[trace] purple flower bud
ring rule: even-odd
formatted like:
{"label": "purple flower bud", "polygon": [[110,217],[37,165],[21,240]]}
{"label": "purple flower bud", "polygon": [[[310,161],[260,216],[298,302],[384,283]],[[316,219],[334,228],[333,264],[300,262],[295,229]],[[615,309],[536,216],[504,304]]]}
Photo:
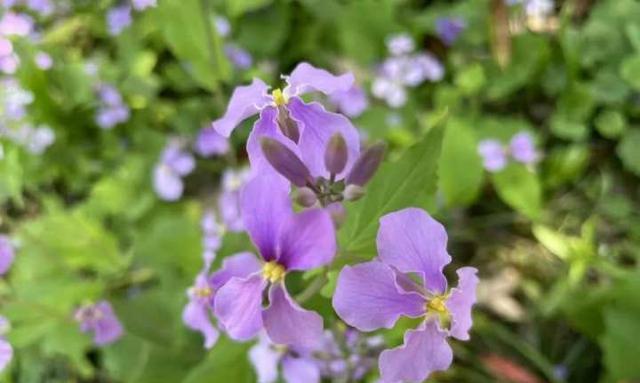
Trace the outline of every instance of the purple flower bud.
{"label": "purple flower bud", "polygon": [[346,211],[343,204],[339,202],[333,202],[325,207],[325,209],[330,215],[335,226],[337,227],[341,226],[344,222],[346,217]]}
{"label": "purple flower bud", "polygon": [[364,196],[365,192],[364,188],[361,186],[353,184],[349,184],[351,185],[347,185],[343,194],[345,200],[350,201],[355,201],[359,199],[363,196]]}
{"label": "purple flower bud", "polygon": [[377,170],[383,158],[386,147],[385,143],[377,143],[372,146],[362,153],[355,163],[346,179],[347,185],[354,184],[354,185],[363,186],[370,180]]}
{"label": "purple flower bud", "polygon": [[344,169],[346,165],[348,157],[347,146],[345,139],[340,133],[335,133],[330,139],[326,148],[324,160],[326,169],[333,175],[341,173]]}
{"label": "purple flower bud", "polygon": [[311,207],[315,205],[318,201],[315,192],[311,189],[307,187],[301,187],[296,190],[296,194],[295,199],[296,203],[304,207]]}
{"label": "purple flower bud", "polygon": [[290,116],[288,110],[284,107],[280,106],[278,109],[278,113],[277,117],[278,125],[283,134],[294,142],[298,143],[300,135],[299,130],[297,124]]}
{"label": "purple flower bud", "polygon": [[0,275],[3,275],[8,272],[14,260],[15,255],[13,247],[8,237],[0,234]]}
{"label": "purple flower bud", "polygon": [[292,183],[299,187],[303,187],[311,180],[311,176],[309,170],[294,152],[278,141],[264,136],[260,141],[262,150],[266,158],[273,168]]}

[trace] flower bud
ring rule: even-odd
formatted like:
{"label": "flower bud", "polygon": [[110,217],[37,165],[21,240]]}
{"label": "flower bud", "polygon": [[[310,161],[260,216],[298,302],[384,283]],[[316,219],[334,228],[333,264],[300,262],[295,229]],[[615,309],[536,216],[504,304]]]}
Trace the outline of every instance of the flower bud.
{"label": "flower bud", "polygon": [[346,166],[348,155],[346,142],[340,133],[335,133],[329,140],[325,153],[324,160],[326,169],[332,174],[338,174],[342,172]]}
{"label": "flower bud", "polygon": [[347,185],[354,184],[354,185],[363,186],[370,180],[377,170],[382,160],[386,147],[385,143],[377,143],[372,146],[362,153],[356,161],[346,179]]}
{"label": "flower bud", "polygon": [[278,106],[277,122],[279,127],[283,134],[297,144],[300,136],[298,127],[296,122],[291,118],[287,109],[283,106]]}
{"label": "flower bud", "polygon": [[364,187],[353,184],[349,184],[346,188],[343,194],[345,200],[351,201],[355,201],[361,198],[365,193]]}
{"label": "flower bud", "polygon": [[336,227],[338,227],[345,221],[346,215],[346,211],[342,203],[338,202],[335,202],[330,204],[325,207],[326,210],[330,215]]}
{"label": "flower bud", "polygon": [[297,188],[296,192],[295,201],[301,206],[306,207],[310,207],[314,206],[317,202],[317,197],[314,191],[310,188],[307,187]]}
{"label": "flower bud", "polygon": [[292,151],[283,144],[276,140],[268,137],[263,137],[260,140],[262,150],[267,160],[275,170],[296,186],[301,187],[305,186],[311,178],[309,170],[293,151]]}

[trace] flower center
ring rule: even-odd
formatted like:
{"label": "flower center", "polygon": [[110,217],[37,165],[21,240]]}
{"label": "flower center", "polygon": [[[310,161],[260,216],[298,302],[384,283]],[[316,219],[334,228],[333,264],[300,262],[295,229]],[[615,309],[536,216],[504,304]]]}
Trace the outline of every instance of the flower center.
{"label": "flower center", "polygon": [[263,277],[273,283],[281,281],[284,279],[286,272],[284,266],[280,265],[274,261],[270,261],[265,263],[262,270]]}
{"label": "flower center", "polygon": [[277,89],[273,90],[272,94],[273,100],[276,106],[281,106],[286,105],[288,101],[288,97],[283,93],[281,89],[277,88]]}
{"label": "flower center", "polygon": [[426,303],[427,317],[432,317],[437,318],[442,328],[448,328],[451,322],[451,316],[449,311],[446,305],[447,295],[436,295]]}
{"label": "flower center", "polygon": [[203,299],[205,298],[209,298],[213,294],[213,290],[209,287],[192,287],[191,289],[191,293],[194,297]]}

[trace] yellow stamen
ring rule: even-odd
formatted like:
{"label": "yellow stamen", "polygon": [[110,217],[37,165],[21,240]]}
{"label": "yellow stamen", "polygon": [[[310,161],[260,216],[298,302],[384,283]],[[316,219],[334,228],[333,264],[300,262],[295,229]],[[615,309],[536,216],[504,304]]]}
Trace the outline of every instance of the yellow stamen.
{"label": "yellow stamen", "polygon": [[281,89],[277,89],[273,90],[272,95],[274,102],[276,106],[282,106],[287,104],[288,100],[288,99]]}
{"label": "yellow stamen", "polygon": [[210,297],[213,293],[212,289],[208,287],[193,287],[191,291],[194,296],[200,298],[206,298]]}
{"label": "yellow stamen", "polygon": [[281,281],[284,279],[286,272],[284,267],[274,261],[271,261],[264,264],[262,272],[263,273],[263,277],[273,283]]}
{"label": "yellow stamen", "polygon": [[445,304],[446,300],[446,296],[437,296],[428,301],[427,306],[428,311],[433,311],[439,314],[447,314],[448,312],[447,308]]}

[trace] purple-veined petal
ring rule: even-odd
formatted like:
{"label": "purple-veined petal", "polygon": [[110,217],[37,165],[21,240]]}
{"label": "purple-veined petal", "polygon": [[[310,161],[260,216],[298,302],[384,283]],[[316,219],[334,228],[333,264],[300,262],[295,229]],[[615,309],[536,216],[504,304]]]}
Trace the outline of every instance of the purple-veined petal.
{"label": "purple-veined petal", "polygon": [[387,214],[380,219],[380,226],[377,237],[377,243],[378,253],[381,261],[396,268],[400,271],[406,273],[421,273],[424,279],[425,287],[433,292],[442,293],[448,288],[446,278],[442,272],[444,266],[451,262],[451,258],[447,251],[447,234],[443,226],[422,209],[414,208],[408,208],[399,211]]}
{"label": "purple-veined petal", "polygon": [[272,383],[276,381],[278,377],[278,365],[282,356],[281,352],[275,350],[271,343],[266,336],[261,336],[259,340],[249,351],[249,359],[256,372],[258,383]]}
{"label": "purple-veined petal", "polygon": [[0,338],[0,372],[2,372],[9,364],[13,357],[13,349],[11,345],[8,341],[3,338]]}
{"label": "purple-veined petal", "polygon": [[257,247],[263,259],[267,261],[275,260],[277,256],[277,244],[283,220],[288,219],[293,213],[289,195],[289,186],[283,182],[279,175],[267,174],[257,176],[245,185],[241,193],[241,214],[246,229],[253,242]]}
{"label": "purple-veined petal", "polygon": [[251,167],[251,171],[254,176],[258,176],[267,173],[271,173],[282,179],[282,182],[289,183],[285,178],[275,171],[263,154],[260,141],[261,137],[269,137],[277,140],[295,153],[300,159],[302,157],[297,146],[288,138],[283,134],[278,125],[277,120],[277,109],[272,107],[267,107],[261,111],[260,118],[256,121],[247,141],[247,151]]}
{"label": "purple-veined petal", "polygon": [[452,350],[446,339],[446,333],[438,328],[436,321],[428,321],[420,328],[416,330],[410,330],[405,333],[404,344],[395,348],[383,351],[379,359],[379,365],[382,381],[386,383],[399,382],[406,382],[419,383],[427,379],[432,372],[446,370],[452,362],[453,358]]}
{"label": "purple-veined petal", "polygon": [[289,295],[283,283],[279,283],[272,286],[269,292],[270,305],[263,312],[262,317],[265,329],[270,339],[277,344],[282,344],[300,347],[304,349],[313,349],[319,345],[322,341],[323,331],[323,320],[321,316],[315,312],[306,310],[300,307]]}
{"label": "purple-veined petal", "polygon": [[490,172],[496,172],[502,170],[506,166],[507,160],[506,152],[499,141],[491,139],[481,141],[478,145],[478,154],[483,158],[483,165],[486,170]]}
{"label": "purple-veined petal", "polygon": [[278,244],[279,252],[278,263],[284,266],[286,270],[309,270],[330,263],[336,252],[336,244],[335,229],[330,214],[324,209],[310,209],[288,217],[282,217],[283,221]]}
{"label": "purple-veined petal", "polygon": [[252,274],[261,270],[261,264],[254,254],[247,252],[242,252],[227,257],[223,259],[221,268],[210,276],[210,283],[214,289],[219,289],[233,277],[245,278]]}
{"label": "purple-veined petal", "polygon": [[220,332],[213,326],[209,313],[209,308],[197,301],[190,301],[185,307],[182,314],[183,323],[188,327],[193,330],[201,332],[204,337],[204,344],[205,348],[209,349],[213,347],[217,340]]}
{"label": "purple-veined petal", "polygon": [[510,144],[510,153],[514,160],[526,164],[530,164],[535,163],[538,159],[538,154],[536,151],[534,142],[532,136],[527,132],[520,132],[512,137]]}
{"label": "purple-veined petal", "polygon": [[469,331],[472,325],[472,307],[476,301],[476,290],[479,280],[476,274],[478,270],[472,267],[464,267],[457,270],[457,274],[459,279],[458,286],[452,289],[449,297],[446,301],[446,306],[451,315],[452,321],[450,331],[451,336],[461,340],[469,340]]}
{"label": "purple-veined petal", "polygon": [[228,137],[238,124],[240,124],[243,120],[252,116],[265,106],[270,103],[270,99],[267,93],[269,88],[264,82],[259,79],[254,79],[250,85],[237,87],[234,91],[231,97],[225,114],[219,119],[213,122],[212,126],[224,137]]}
{"label": "purple-veined petal", "polygon": [[362,331],[371,331],[381,328],[392,328],[400,316],[418,317],[425,312],[425,298],[414,292],[406,292],[398,287],[394,271],[389,266],[377,261],[372,261],[352,266],[345,266],[339,274],[333,300],[333,306],[339,316],[348,324]]}
{"label": "purple-veined petal", "polygon": [[0,234],[0,275],[3,275],[8,272],[14,260],[15,254],[14,249],[8,237]]}
{"label": "purple-veined petal", "polygon": [[222,324],[231,338],[238,340],[247,340],[256,336],[263,326],[261,314],[262,310],[262,293],[266,285],[266,281],[258,273],[243,279],[234,277],[218,290],[215,296],[214,303],[214,307],[215,315]]}
{"label": "purple-veined petal", "polygon": [[337,76],[323,69],[316,68],[308,63],[302,62],[296,66],[289,76],[285,77],[288,85],[285,91],[289,97],[302,95],[309,92],[316,91],[329,95],[338,91],[347,91],[354,84],[354,77],[352,73],[347,73]]}
{"label": "purple-veined petal", "polygon": [[328,178],[330,173],[325,169],[324,156],[330,138],[336,133],[340,133],[346,141],[348,152],[348,156],[346,168],[337,178],[341,179],[346,174],[359,155],[360,151],[360,138],[357,130],[345,116],[327,111],[321,104],[314,102],[307,104],[297,97],[291,99],[287,105],[291,118],[297,122],[300,130],[300,139],[298,143],[300,157],[307,166],[313,176],[321,176]]}
{"label": "purple-veined petal", "polygon": [[282,361],[283,376],[286,383],[320,383],[320,373],[319,366],[311,360],[302,357],[298,358],[289,356],[285,356]]}

